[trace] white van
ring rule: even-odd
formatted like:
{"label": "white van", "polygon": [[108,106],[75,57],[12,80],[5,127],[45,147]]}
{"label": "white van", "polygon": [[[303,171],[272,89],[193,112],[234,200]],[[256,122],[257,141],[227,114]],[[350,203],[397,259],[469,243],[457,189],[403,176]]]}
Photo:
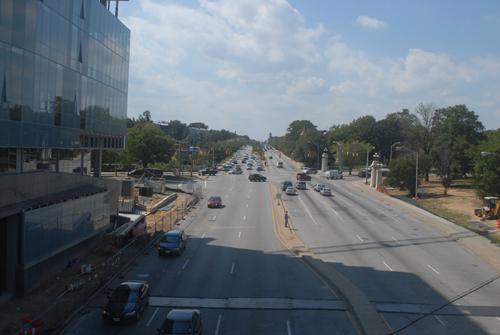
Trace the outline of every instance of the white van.
{"label": "white van", "polygon": [[283,162],[282,161],[278,161],[276,164],[277,167],[279,168],[283,168]]}
{"label": "white van", "polygon": [[343,179],[343,176],[342,171],[336,170],[330,170],[325,172],[325,177],[328,179]]}

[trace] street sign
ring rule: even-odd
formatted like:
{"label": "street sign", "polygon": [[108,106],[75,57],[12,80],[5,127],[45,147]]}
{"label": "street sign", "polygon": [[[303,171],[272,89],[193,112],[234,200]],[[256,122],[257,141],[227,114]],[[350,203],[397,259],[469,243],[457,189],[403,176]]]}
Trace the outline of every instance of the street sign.
{"label": "street sign", "polygon": [[279,193],[276,194],[276,199],[281,199],[281,194]]}

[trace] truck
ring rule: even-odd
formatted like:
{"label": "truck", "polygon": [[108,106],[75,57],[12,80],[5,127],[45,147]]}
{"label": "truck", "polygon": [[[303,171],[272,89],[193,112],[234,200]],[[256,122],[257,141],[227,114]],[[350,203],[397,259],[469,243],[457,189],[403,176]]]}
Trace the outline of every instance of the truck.
{"label": "truck", "polygon": [[499,219],[500,217],[500,203],[498,197],[485,197],[483,200],[483,208],[477,209],[475,209],[475,215],[482,218],[480,220],[482,221],[486,219]]}
{"label": "truck", "polygon": [[343,175],[342,171],[338,170],[330,170],[325,172],[325,177],[328,179],[343,179]]}
{"label": "truck", "polygon": [[210,169],[206,168],[198,171],[198,175],[203,175],[201,176],[210,175],[216,175],[218,172],[218,170],[214,169]]}

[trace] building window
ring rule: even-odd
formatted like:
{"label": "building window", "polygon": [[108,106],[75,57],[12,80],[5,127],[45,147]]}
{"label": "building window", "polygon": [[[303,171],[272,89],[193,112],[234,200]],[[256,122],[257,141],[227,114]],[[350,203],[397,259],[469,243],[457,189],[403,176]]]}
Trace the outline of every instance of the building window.
{"label": "building window", "polygon": [[78,57],[78,61],[82,63],[84,62],[84,48],[83,50],[84,46],[83,39],[81,39],[80,42]]}
{"label": "building window", "polygon": [[85,1],[86,0],[82,0],[81,6],[80,17],[82,19],[86,19]]}

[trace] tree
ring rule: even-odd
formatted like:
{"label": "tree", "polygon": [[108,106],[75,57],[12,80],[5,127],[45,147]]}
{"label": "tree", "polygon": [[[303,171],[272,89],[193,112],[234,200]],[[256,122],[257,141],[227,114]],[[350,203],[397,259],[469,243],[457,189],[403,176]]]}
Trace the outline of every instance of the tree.
{"label": "tree", "polygon": [[495,196],[500,197],[500,157],[493,154],[482,156],[480,152],[490,152],[500,154],[500,129],[495,131],[488,131],[486,140],[480,142],[478,146],[473,149],[473,156],[475,161],[473,177],[471,183],[477,196],[482,199],[486,196]]}
{"label": "tree", "polygon": [[415,193],[416,180],[415,182],[416,172],[416,157],[412,156],[405,156],[398,159],[394,159],[390,162],[389,167],[390,171],[387,176],[387,178],[383,180],[383,185],[392,187],[397,188],[402,191],[408,190],[411,195]]}
{"label": "tree", "polygon": [[444,187],[444,194],[446,197],[447,192],[453,181],[453,169],[455,168],[456,160],[454,159],[455,153],[451,144],[447,140],[439,143],[431,152],[431,158],[435,167],[437,168],[438,172],[437,174],[442,178],[441,182]]}
{"label": "tree", "polygon": [[140,123],[152,123],[151,118],[151,114],[149,110],[145,110],[142,115],[139,116],[137,122]]}
{"label": "tree", "polygon": [[196,128],[207,129],[209,128],[209,126],[204,124],[203,122],[193,122],[188,125],[188,127],[192,128]]}
{"label": "tree", "polygon": [[140,123],[135,126],[127,130],[126,154],[124,154],[125,158],[129,157],[137,161],[141,161],[144,168],[147,168],[151,164],[159,162],[167,164],[174,154],[175,146],[175,141],[163,132],[159,127],[146,123]]}
{"label": "tree", "polygon": [[171,120],[169,123],[169,134],[172,139],[179,140],[183,140],[187,135],[187,125],[178,120]]}

